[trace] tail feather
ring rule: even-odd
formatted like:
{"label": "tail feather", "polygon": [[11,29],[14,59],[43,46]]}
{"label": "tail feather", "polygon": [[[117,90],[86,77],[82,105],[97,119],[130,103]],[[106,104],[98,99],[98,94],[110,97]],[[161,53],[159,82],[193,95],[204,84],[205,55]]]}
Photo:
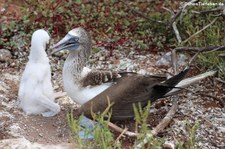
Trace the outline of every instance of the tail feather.
{"label": "tail feather", "polygon": [[181,81],[169,92],[164,95],[164,97],[165,97],[177,94],[178,93],[183,89],[181,88],[184,88],[194,84],[210,76],[216,75],[214,74],[218,71],[208,71],[210,72],[206,72],[193,77],[187,78]]}
{"label": "tail feather", "polygon": [[172,86],[170,87],[174,86],[173,87],[178,84],[182,79],[183,81],[184,76],[185,77],[189,70],[189,68],[185,68],[183,71],[176,75],[170,78],[163,83],[164,84],[167,86]]}

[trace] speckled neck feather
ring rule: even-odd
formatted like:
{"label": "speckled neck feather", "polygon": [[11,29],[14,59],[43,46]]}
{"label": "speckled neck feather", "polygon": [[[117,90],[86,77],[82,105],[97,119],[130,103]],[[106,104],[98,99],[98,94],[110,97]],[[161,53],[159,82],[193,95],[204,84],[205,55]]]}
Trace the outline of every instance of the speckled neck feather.
{"label": "speckled neck feather", "polygon": [[70,51],[69,55],[66,60],[64,66],[63,71],[63,75],[66,76],[69,74],[73,74],[73,76],[69,76],[71,82],[72,79],[74,83],[79,83],[79,81],[81,78],[81,73],[89,58],[91,51],[91,38],[89,34],[82,28],[77,28],[77,33],[80,39],[80,46],[78,51]]}

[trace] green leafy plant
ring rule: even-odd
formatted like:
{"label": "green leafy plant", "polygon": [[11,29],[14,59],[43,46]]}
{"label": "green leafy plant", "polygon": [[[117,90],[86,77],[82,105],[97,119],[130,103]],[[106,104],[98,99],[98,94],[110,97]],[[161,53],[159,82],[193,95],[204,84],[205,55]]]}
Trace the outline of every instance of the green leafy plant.
{"label": "green leafy plant", "polygon": [[[81,117],[77,120],[75,120],[72,113],[71,113],[67,115],[68,123],[69,127],[71,128],[72,136],[72,140],[76,141],[76,142],[80,149],[81,148],[94,148],[103,149],[107,148],[108,149],[112,149],[121,148],[121,144],[119,141],[115,141],[114,136],[114,135],[108,127],[108,123],[111,117],[111,113],[110,109],[111,105],[109,102],[109,105],[103,113],[97,113],[97,114],[92,112],[93,121],[99,122],[97,123],[99,124],[92,126],[95,127],[91,130],[88,130],[80,126],[80,123],[83,116],[79,116]],[[94,134],[94,138],[93,141],[88,140],[84,140],[80,139],[79,134],[79,133],[82,129],[83,130],[85,134],[93,133]]]}
{"label": "green leafy plant", "polygon": [[178,145],[178,149],[187,149],[185,148],[192,149],[199,149],[198,144],[197,146],[198,139],[196,138],[196,134],[197,130],[199,127],[199,123],[197,122],[193,124],[191,124],[188,120],[186,123],[186,129],[189,135],[186,141],[184,142],[186,143],[183,143],[179,142]]}
{"label": "green leafy plant", "polygon": [[[136,132],[140,133],[139,134],[136,141],[135,140],[135,145],[139,142],[143,141],[147,136],[147,135],[151,134],[151,131],[148,126],[147,120],[149,115],[150,107],[150,100],[147,105],[143,110],[141,104],[141,103],[136,104],[138,105],[133,104],[134,111],[135,117],[135,126]],[[143,146],[143,148],[150,148],[152,149],[161,148],[162,144],[163,144],[163,140],[161,139],[156,138],[152,136],[153,137],[150,137],[147,144],[149,146]],[[139,128],[140,126],[140,130]]]}
{"label": "green leafy plant", "polygon": [[220,77],[221,77],[225,78],[225,63],[223,59],[219,57],[219,54],[223,53],[221,52],[211,52],[213,53],[200,54],[199,57],[198,63],[200,67],[203,67],[205,69],[209,69],[218,70],[219,73],[218,73]]}

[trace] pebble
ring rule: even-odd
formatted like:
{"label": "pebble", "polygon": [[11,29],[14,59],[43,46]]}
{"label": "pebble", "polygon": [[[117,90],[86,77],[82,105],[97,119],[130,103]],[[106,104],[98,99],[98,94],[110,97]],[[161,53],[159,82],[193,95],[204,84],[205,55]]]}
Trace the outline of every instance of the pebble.
{"label": "pebble", "polygon": [[146,75],[147,73],[147,71],[143,69],[140,69],[137,73],[142,75]]}
{"label": "pebble", "polygon": [[[160,58],[156,63],[157,66],[170,66],[172,63],[171,52],[167,52],[167,53],[160,57]],[[179,55],[178,53],[177,62],[178,66],[181,66],[186,65],[186,60],[189,58],[184,54],[180,53]]]}
{"label": "pebble", "polygon": [[38,134],[40,135],[38,136],[43,137],[43,134],[41,133]]}
{"label": "pebble", "polygon": [[0,62],[8,62],[12,57],[12,55],[10,51],[6,49],[0,49]]}
{"label": "pebble", "polygon": [[173,142],[166,141],[163,145],[164,148],[169,149],[175,149],[175,146]]}
{"label": "pebble", "polygon": [[103,56],[99,58],[100,61],[104,61],[105,59],[105,57]]}

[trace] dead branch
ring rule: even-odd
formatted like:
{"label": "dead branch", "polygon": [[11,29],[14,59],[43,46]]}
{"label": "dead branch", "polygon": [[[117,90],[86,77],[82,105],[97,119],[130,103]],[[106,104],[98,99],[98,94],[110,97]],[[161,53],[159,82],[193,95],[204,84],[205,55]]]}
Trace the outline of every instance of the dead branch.
{"label": "dead branch", "polygon": [[156,135],[165,128],[167,127],[175,114],[178,107],[178,96],[175,97],[175,95],[172,103],[173,104],[170,110],[160,123],[152,130],[151,134],[147,134],[145,139],[136,146],[135,149],[140,149],[147,143],[150,138]]}
{"label": "dead branch", "polygon": [[122,134],[122,133],[130,137],[136,137],[140,134],[132,132],[131,132],[127,130],[125,132],[123,131],[127,128],[123,129],[114,124],[110,122],[108,122],[108,126],[112,129]]}
{"label": "dead branch", "polygon": [[190,59],[192,60],[190,60],[188,65],[190,66],[194,60],[197,56],[198,54],[203,53],[208,53],[217,51],[221,51],[225,50],[225,44],[220,46],[216,46],[200,47],[178,47],[172,50],[172,59],[173,63],[172,63],[174,71],[175,73],[177,70],[177,61],[176,57],[177,52],[181,51],[194,52],[198,52]]}
{"label": "dead branch", "polygon": [[182,9],[178,10],[178,12],[174,15],[173,16],[170,20],[169,23],[169,26],[168,24],[167,29],[169,29],[173,26],[172,25],[180,15],[182,11]]}
{"label": "dead branch", "polygon": [[203,28],[192,35],[187,39],[184,41],[183,40],[183,44],[187,42],[194,37],[209,27],[219,18],[217,16],[214,20],[207,25],[203,27]]}
{"label": "dead branch", "polygon": [[177,74],[178,67],[177,60],[177,55],[175,50],[172,50],[172,62],[174,73],[175,74]]}
{"label": "dead branch", "polygon": [[225,81],[220,78],[215,78],[216,80],[217,81],[221,83],[225,84]]}
{"label": "dead branch", "polygon": [[117,143],[126,131],[127,133],[128,128],[126,128],[122,131],[124,132],[120,132],[122,133],[117,137],[116,141]]}
{"label": "dead branch", "polygon": [[181,7],[177,12],[175,15],[173,15],[168,24],[169,24],[167,28],[168,29],[170,29],[171,28],[173,24],[182,13],[183,11],[184,13],[184,11],[188,5],[189,5],[196,2],[198,0],[190,0],[192,1],[188,2],[181,6]]}
{"label": "dead branch", "polygon": [[[177,55],[175,50],[172,50],[172,63],[173,69],[175,74],[177,74],[178,67],[177,60]],[[195,54],[190,60],[189,59],[188,66],[191,66],[192,63],[200,53],[201,52],[198,52],[196,53]]]}
{"label": "dead branch", "polygon": [[221,45],[223,46],[220,46],[210,51],[206,51],[205,53],[209,53],[222,50],[225,50],[225,45]]}
{"label": "dead branch", "polygon": [[225,6],[220,6],[218,7],[210,10],[206,10],[198,12],[200,14],[207,14],[216,12],[220,12],[224,10],[225,8]]}
{"label": "dead branch", "polygon": [[178,47],[172,50],[179,51],[195,52],[204,52],[211,51],[215,49],[218,49],[215,51],[221,51],[225,50],[225,44],[220,46],[215,46],[201,47]]}
{"label": "dead branch", "polygon": [[170,122],[175,114],[178,107],[178,96],[176,96],[178,95],[174,96],[174,98],[172,102],[172,106],[170,110],[160,123],[152,130],[152,134],[155,135],[156,135],[166,127],[167,127]]}
{"label": "dead branch", "polygon": [[174,22],[172,25],[173,29],[177,39],[178,43],[180,44],[182,41],[181,37],[176,24],[178,23]]}
{"label": "dead branch", "polygon": [[[176,51],[172,51],[172,63],[174,71],[174,74],[177,74],[177,66],[178,68],[177,62],[177,58]],[[176,21],[174,19],[174,22],[172,24],[173,29],[176,37],[179,44],[183,41],[182,40],[179,33],[178,29],[176,25]],[[173,17],[172,18],[175,16],[174,12],[171,10],[165,7],[162,7],[163,9],[170,12]]]}
{"label": "dead branch", "polygon": [[188,66],[190,66],[196,58],[200,53],[201,52],[198,52],[196,53],[195,54],[190,60],[189,59]]}
{"label": "dead branch", "polygon": [[[172,24],[173,29],[179,44],[182,42],[179,31],[178,30],[176,23],[177,25],[177,23],[174,19],[174,22]],[[175,15],[173,11],[165,7],[162,7],[163,9],[171,13],[172,17],[172,19]]]}

